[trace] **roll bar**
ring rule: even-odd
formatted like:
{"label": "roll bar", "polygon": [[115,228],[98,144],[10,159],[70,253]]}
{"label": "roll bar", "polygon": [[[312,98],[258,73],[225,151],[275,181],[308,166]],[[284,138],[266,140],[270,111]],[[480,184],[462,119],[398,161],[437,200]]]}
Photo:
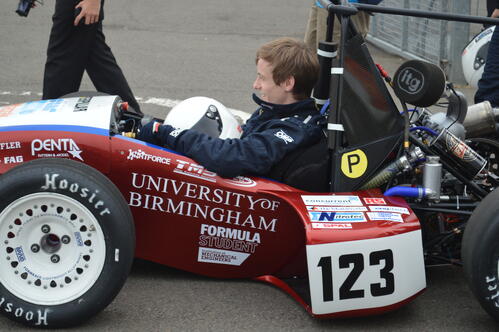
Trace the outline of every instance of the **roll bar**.
{"label": "roll bar", "polygon": [[358,10],[362,11],[366,11],[374,13],[381,13],[405,16],[420,17],[434,19],[472,23],[496,25],[499,25],[499,19],[497,18],[481,17],[468,15],[443,13],[421,10],[399,8],[385,7],[374,5],[355,3],[350,3],[339,0],[335,0],[331,1],[327,0],[319,0],[322,6],[330,11],[337,13],[349,13],[350,15],[355,14]]}

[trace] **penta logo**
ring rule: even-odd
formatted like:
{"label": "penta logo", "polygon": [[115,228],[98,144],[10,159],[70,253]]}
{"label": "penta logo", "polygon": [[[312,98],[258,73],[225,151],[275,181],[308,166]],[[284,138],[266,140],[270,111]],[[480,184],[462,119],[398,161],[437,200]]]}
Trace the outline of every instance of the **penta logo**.
{"label": "penta logo", "polygon": [[410,95],[414,95],[420,92],[424,84],[424,75],[419,71],[414,68],[410,67],[405,67],[402,71],[398,77],[398,84],[401,89]]}
{"label": "penta logo", "polygon": [[32,156],[45,157],[68,157],[71,155],[72,157],[83,161],[83,159],[80,154],[83,152],[81,150],[72,138],[60,138],[58,139],[47,139],[43,140],[37,139],[33,140],[31,144],[31,152]]}

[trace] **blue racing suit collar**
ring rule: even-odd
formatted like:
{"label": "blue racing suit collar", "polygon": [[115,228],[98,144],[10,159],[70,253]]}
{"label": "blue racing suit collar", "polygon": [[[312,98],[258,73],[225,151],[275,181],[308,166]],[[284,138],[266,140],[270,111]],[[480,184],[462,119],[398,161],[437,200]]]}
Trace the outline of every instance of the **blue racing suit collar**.
{"label": "blue racing suit collar", "polygon": [[254,92],[252,97],[256,104],[258,104],[263,111],[268,111],[276,115],[286,115],[284,114],[291,115],[297,113],[303,112],[304,109],[317,109],[314,99],[310,98],[304,99],[291,104],[275,104],[264,101],[258,97]]}

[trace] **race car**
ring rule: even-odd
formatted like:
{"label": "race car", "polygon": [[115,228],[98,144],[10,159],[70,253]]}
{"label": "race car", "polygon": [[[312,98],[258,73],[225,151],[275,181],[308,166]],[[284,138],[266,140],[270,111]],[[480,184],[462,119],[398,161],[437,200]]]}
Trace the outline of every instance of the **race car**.
{"label": "race car", "polygon": [[[401,116],[361,36],[353,33],[342,41],[343,50],[335,66],[340,84],[332,84],[327,152],[329,169],[328,192],[310,192],[267,178],[245,175],[224,179],[187,157],[166,148],[146,143],[134,138],[144,119],[130,111],[117,96],[78,93],[62,98],[0,107],[0,253],[3,257],[0,270],[0,313],[27,326],[50,328],[74,326],[83,322],[104,309],[118,293],[125,282],[135,257],[214,278],[249,278],[270,283],[288,293],[313,316],[327,318],[377,314],[396,309],[417,297],[426,288],[425,265],[434,262],[461,263],[461,250],[471,286],[484,308],[494,317],[498,316],[496,295],[499,222],[495,204],[499,191],[494,191],[498,183],[493,168],[497,146],[491,132],[480,126],[480,140],[464,141],[463,133],[467,110],[460,95],[450,93],[448,115],[436,118],[424,107],[435,102],[435,85],[425,85],[429,77],[449,92],[438,68],[424,63],[408,63],[400,68],[393,79],[401,97],[416,106],[410,118],[407,111]],[[330,12],[349,13],[342,7],[323,1]],[[481,118],[476,115],[465,129],[474,128]],[[412,145],[405,145],[407,135]]]}
{"label": "race car", "polygon": [[[4,257],[0,274],[0,309],[11,318],[29,325],[53,327],[77,324],[103,309],[116,295],[124,283],[134,257],[213,277],[226,278],[253,278],[269,282],[291,294],[314,316],[335,316],[381,312],[399,307],[425,289],[425,278],[420,226],[417,217],[401,197],[382,197],[380,190],[339,194],[310,194],[271,180],[242,176],[230,179],[220,177],[188,158],[172,151],[121,135],[115,129],[121,125],[115,120],[122,104],[117,96],[94,96],[31,102],[1,108],[0,145],[1,149],[0,208],[0,251]],[[310,289],[301,295],[300,289]]]}

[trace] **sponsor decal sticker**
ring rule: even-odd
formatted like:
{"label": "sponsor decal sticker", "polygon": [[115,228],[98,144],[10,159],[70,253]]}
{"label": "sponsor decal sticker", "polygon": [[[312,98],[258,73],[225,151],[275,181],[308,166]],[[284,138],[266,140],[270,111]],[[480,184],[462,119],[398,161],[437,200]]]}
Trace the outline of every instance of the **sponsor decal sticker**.
{"label": "sponsor decal sticker", "polygon": [[392,212],[396,213],[405,214],[409,215],[410,214],[408,209],[403,207],[389,206],[369,206],[369,208],[371,211],[378,212]]}
{"label": "sponsor decal sticker", "polygon": [[176,167],[173,172],[184,175],[205,180],[211,182],[216,182],[216,178],[217,174],[213,172],[206,170],[203,166],[185,161],[177,159],[177,163]]}
{"label": "sponsor decal sticker", "polygon": [[70,138],[60,138],[58,139],[46,139],[44,140],[36,139],[31,142],[31,152],[32,156],[41,157],[72,157],[79,160],[83,161],[83,158],[81,156],[82,150],[78,146],[74,140]]}
{"label": "sponsor decal sticker", "polygon": [[367,214],[370,220],[374,221],[383,220],[397,222],[403,222],[403,220],[402,215],[398,213],[384,212],[367,212]]}
{"label": "sponsor decal sticker", "polygon": [[305,205],[322,206],[363,206],[363,205],[358,196],[342,195],[302,195],[302,199]]}
{"label": "sponsor decal sticker", "polygon": [[260,233],[246,230],[241,230],[227,227],[201,224],[199,243],[200,247],[207,247],[221,249],[229,249],[242,252],[254,253],[256,248],[261,242]]}
{"label": "sponsor decal sticker", "polygon": [[93,97],[79,97],[73,111],[76,112],[87,111],[88,109],[89,104],[92,98]]}
{"label": "sponsor decal sticker", "polygon": [[363,206],[307,206],[307,210],[309,211],[313,211],[320,212],[318,211],[329,212],[362,212],[367,211],[367,207]]}
{"label": "sponsor decal sticker", "polygon": [[313,222],[367,222],[363,212],[309,212],[310,221]]}
{"label": "sponsor decal sticker", "polygon": [[248,177],[239,176],[232,179],[223,179],[223,182],[237,186],[244,187],[252,187],[256,186],[256,182]]}
{"label": "sponsor decal sticker", "polygon": [[129,149],[129,153],[127,157],[128,160],[134,160],[136,159],[150,161],[167,165],[171,165],[171,161],[169,158],[161,157],[149,154],[139,149],[137,150],[133,150]]}
{"label": "sponsor decal sticker", "polygon": [[14,141],[16,142],[0,142],[0,150],[5,150],[20,149],[21,147],[21,143],[18,141]]}
{"label": "sponsor decal sticker", "polygon": [[386,205],[386,203],[384,199],[382,198],[363,198],[365,203],[371,205],[381,204]]}
{"label": "sponsor decal sticker", "polygon": [[132,173],[131,185],[135,190],[129,192],[128,203],[130,207],[156,211],[161,213],[177,215],[204,223],[213,223],[219,225],[233,225],[248,229],[273,232],[277,232],[278,220],[278,212],[281,201],[225,190],[221,188],[213,188],[205,185],[187,182],[181,180],[136,173]]}
{"label": "sponsor decal sticker", "polygon": [[21,155],[17,156],[7,156],[3,158],[3,163],[6,164],[11,164],[22,163],[23,161],[23,156]]}
{"label": "sponsor decal sticker", "polygon": [[312,228],[317,229],[352,229],[352,224],[348,223],[326,223],[323,222],[319,223],[312,223]]}
{"label": "sponsor decal sticker", "polygon": [[20,104],[13,104],[15,105],[10,105],[2,107],[0,107],[0,117],[7,117],[11,115],[18,106],[20,106]]}
{"label": "sponsor decal sticker", "polygon": [[211,263],[218,264],[239,266],[248,258],[249,254],[245,253],[238,252],[226,250],[222,250],[209,248],[200,247],[198,251],[198,262]]}

